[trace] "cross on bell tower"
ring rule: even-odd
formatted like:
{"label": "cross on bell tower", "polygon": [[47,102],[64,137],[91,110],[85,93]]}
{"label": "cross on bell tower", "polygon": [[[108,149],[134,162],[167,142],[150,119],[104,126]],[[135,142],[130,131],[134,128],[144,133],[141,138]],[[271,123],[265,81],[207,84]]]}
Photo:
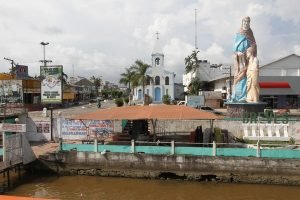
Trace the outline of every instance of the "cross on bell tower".
{"label": "cross on bell tower", "polygon": [[156,36],[158,41],[159,38],[159,35],[160,33],[158,31],[154,34],[158,35]]}

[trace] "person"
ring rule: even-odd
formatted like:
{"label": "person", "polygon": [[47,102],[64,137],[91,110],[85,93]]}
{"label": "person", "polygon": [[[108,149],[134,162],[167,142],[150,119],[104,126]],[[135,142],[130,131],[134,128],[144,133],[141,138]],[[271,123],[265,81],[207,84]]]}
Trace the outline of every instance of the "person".
{"label": "person", "polygon": [[97,99],[97,107],[100,108],[101,108],[101,100],[99,96]]}
{"label": "person", "polygon": [[242,25],[241,27],[236,34],[235,39],[233,50],[234,52],[234,69],[235,69],[233,85],[234,90],[230,100],[235,101],[242,102],[246,101],[247,90],[246,85],[247,78],[246,76],[248,61],[246,54],[247,49],[251,47],[252,48],[253,56],[256,57],[257,52],[257,48],[255,39],[251,28],[250,27],[250,17],[244,17],[242,20]]}
{"label": "person", "polygon": [[247,53],[246,53],[248,61],[247,74],[246,72],[247,80],[247,94],[246,101],[250,103],[255,103],[259,102],[259,96],[260,88],[258,83],[259,69],[259,62],[257,58],[253,56],[253,48],[251,47],[247,49]]}

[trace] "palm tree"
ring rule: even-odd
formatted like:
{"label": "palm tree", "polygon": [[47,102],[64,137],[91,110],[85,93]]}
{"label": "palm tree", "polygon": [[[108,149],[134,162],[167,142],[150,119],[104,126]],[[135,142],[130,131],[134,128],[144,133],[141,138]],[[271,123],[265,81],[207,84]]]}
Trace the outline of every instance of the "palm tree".
{"label": "palm tree", "polygon": [[125,68],[125,70],[126,72],[121,74],[121,80],[120,78],[119,83],[125,84],[127,86],[128,84],[129,94],[129,105],[131,101],[131,87],[134,87],[134,79],[133,81],[135,74],[135,72],[132,67],[128,68]]}
{"label": "palm tree", "polygon": [[93,76],[89,79],[92,80],[96,90],[96,95],[98,98],[99,93],[98,95],[99,90],[98,90],[101,85],[102,80],[101,79],[101,78]]}
{"label": "palm tree", "polygon": [[199,52],[198,50],[194,50],[193,52],[192,50],[192,54],[186,57],[185,60],[186,69],[186,73],[193,72],[195,72],[199,67],[199,61],[197,57],[197,55]]}
{"label": "palm tree", "polygon": [[143,95],[144,97],[145,91],[145,87],[147,80],[148,79],[151,77],[146,74],[147,71],[150,67],[151,66],[147,64],[142,62],[141,60],[136,60],[134,66],[133,64],[132,69],[135,71],[134,80],[135,78],[134,82],[138,85],[142,86]]}

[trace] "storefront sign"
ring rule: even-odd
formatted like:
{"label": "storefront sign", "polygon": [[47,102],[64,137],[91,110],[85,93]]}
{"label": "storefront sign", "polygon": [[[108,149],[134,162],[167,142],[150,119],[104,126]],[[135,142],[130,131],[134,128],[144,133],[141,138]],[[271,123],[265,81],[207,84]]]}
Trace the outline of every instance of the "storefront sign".
{"label": "storefront sign", "polygon": [[13,124],[3,123],[1,124],[0,125],[0,131],[3,132],[26,132],[26,124]]}

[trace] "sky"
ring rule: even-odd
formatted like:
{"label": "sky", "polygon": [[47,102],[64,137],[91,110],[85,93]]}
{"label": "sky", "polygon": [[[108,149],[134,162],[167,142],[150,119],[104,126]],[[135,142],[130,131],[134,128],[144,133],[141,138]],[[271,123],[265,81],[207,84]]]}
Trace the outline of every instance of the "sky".
{"label": "sky", "polygon": [[[46,60],[52,60],[51,65],[63,65],[65,73],[71,76],[98,77],[115,83],[119,83],[120,75],[138,59],[151,65],[151,55],[156,37],[155,33],[159,32],[159,41],[165,57],[165,69],[176,74],[175,82],[182,82],[182,76],[185,70],[184,58],[191,54],[195,47],[195,34],[197,38],[196,43],[199,50],[199,59],[207,60],[212,64],[221,64],[228,65],[232,64],[232,47],[235,34],[241,25],[242,18],[250,15],[252,28],[258,47],[258,57],[261,65],[267,64],[294,53],[300,56],[300,16],[298,0],[242,0],[113,0],[0,0],[0,72],[8,72],[11,65],[4,57],[12,59],[19,64],[28,65],[30,76],[39,75],[41,63],[39,61],[43,59],[43,47],[40,42],[50,42],[45,48]],[[195,8],[197,12],[197,28],[195,31]]]}

